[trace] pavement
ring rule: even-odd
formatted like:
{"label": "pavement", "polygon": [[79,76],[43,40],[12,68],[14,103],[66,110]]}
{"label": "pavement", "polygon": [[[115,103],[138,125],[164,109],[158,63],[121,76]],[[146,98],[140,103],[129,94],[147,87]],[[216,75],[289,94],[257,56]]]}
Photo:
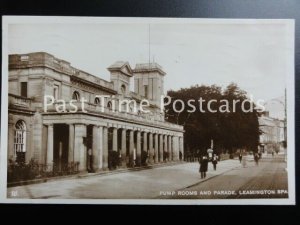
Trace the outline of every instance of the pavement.
{"label": "pavement", "polygon": [[257,165],[255,163],[252,157],[248,157],[247,164],[245,167],[236,168],[225,173],[221,176],[216,176],[208,182],[199,182],[189,187],[177,191],[177,193],[186,193],[181,195],[176,194],[165,198],[183,199],[187,198],[192,199],[250,199],[266,198],[264,199],[273,198],[271,199],[280,198],[288,198],[288,184],[286,168],[286,163],[283,155],[276,155],[273,157],[269,155],[264,155]]}
{"label": "pavement", "polygon": [[124,199],[140,199],[163,198],[176,190],[180,190],[206,181],[235,169],[241,168],[240,162],[236,159],[220,161],[217,165],[217,170],[213,171],[213,166],[210,162],[209,165],[206,179],[201,179],[199,172],[199,162],[183,163],[172,165],[156,167],[155,168],[135,171],[124,171],[121,173],[101,174],[90,176],[82,176],[78,178],[69,178],[57,180],[51,180],[47,182],[8,188],[7,193],[7,198],[38,199]]}

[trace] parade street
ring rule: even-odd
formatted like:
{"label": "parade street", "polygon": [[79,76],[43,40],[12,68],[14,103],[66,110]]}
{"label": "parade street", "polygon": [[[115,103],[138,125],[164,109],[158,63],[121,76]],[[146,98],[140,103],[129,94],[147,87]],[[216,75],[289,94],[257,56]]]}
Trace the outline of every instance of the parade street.
{"label": "parade street", "polygon": [[199,198],[203,199],[220,198],[285,198],[288,196],[287,191],[287,173],[285,169],[286,165],[283,155],[264,155],[257,166],[253,160],[253,156],[247,156],[247,162],[245,167],[240,163],[238,159],[233,159],[221,161],[217,164],[217,169],[215,172],[211,163],[209,165],[207,176],[204,180],[200,178],[198,162],[184,163],[148,169],[104,175],[84,176],[79,178],[70,178],[53,180],[43,183],[14,187],[8,188],[7,197],[41,199],[53,198],[68,199],[154,199]]}
{"label": "parade street", "polygon": [[[217,176],[205,182],[201,182],[184,189],[177,191],[178,192],[188,193],[197,192],[197,195],[189,195],[190,198],[199,199],[205,199],[244,198],[287,198],[288,196],[287,189],[288,191],[286,165],[283,155],[278,155],[273,158],[270,156],[262,158],[257,166],[253,161],[248,162],[246,167],[237,168],[225,173],[221,176]],[[176,195],[176,198],[186,198],[183,196]]]}

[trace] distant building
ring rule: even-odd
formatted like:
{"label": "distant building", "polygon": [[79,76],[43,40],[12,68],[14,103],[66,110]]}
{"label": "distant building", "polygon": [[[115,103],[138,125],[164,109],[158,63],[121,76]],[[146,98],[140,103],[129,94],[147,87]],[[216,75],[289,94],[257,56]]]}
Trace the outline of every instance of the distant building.
{"label": "distant building", "polygon": [[[120,157],[123,167],[143,164],[143,159],[147,158],[147,163],[157,163],[165,161],[179,160],[179,152],[183,152],[183,127],[165,121],[164,116],[160,109],[160,99],[164,86],[163,81],[166,74],[157,63],[145,64],[137,64],[135,70],[131,68],[128,62],[117,62],[107,68],[110,73],[110,82],[71,66],[69,62],[57,58],[47,53],[41,52],[9,55],[9,71],[8,144],[8,159],[26,163],[33,159],[40,164],[65,166],[78,161],[80,171],[87,170],[90,153],[93,157],[93,166],[95,170],[110,168],[111,152],[115,152]],[[150,112],[134,111],[131,104],[129,113],[114,108],[121,100],[135,100],[139,106],[143,99],[148,99],[151,104],[145,108]],[[52,95],[56,101],[44,112],[44,99],[45,95]],[[67,101],[66,108],[62,111],[56,111],[61,99]],[[134,92],[130,91],[130,78],[134,78]],[[71,112],[70,100],[79,110],[75,112]],[[108,95],[111,97],[102,99],[95,95]],[[82,111],[82,101],[83,97],[87,100]],[[126,109],[126,103],[121,108]]]}
{"label": "distant building", "polygon": [[271,150],[277,151],[275,152],[283,151],[284,143],[284,121],[282,120],[270,117],[269,116],[268,112],[265,112],[264,115],[260,116],[259,119],[259,127],[261,132],[260,139],[260,146],[263,151],[267,151],[269,153],[273,151]]}

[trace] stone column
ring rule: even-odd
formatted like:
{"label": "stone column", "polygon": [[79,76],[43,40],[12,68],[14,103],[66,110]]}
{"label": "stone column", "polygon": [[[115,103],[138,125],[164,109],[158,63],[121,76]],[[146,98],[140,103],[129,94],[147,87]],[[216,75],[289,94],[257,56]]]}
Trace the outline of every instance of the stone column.
{"label": "stone column", "polygon": [[[176,153],[178,160],[179,158],[179,156],[180,152],[179,154],[180,148],[179,141],[179,137],[176,137]],[[182,157],[182,159],[183,159],[183,158]]]}
{"label": "stone column", "polygon": [[86,170],[86,158],[87,153],[86,151],[86,147],[83,142],[83,138],[86,137],[86,125],[82,124],[76,124],[75,127],[75,132],[74,151],[74,160],[75,162],[79,162],[79,170],[82,171]]}
{"label": "stone column", "polygon": [[48,126],[48,130],[47,147],[47,163],[51,168],[52,171],[53,161],[53,149],[54,145],[53,141],[54,143],[53,130],[53,124],[49,124]]}
{"label": "stone column", "polygon": [[144,132],[143,135],[143,150],[147,152],[148,154],[148,149],[149,151],[148,147],[147,132]]}
{"label": "stone column", "polygon": [[172,157],[173,161],[178,161],[179,157],[178,159],[177,149],[176,142],[176,137],[174,136],[172,136],[172,140],[173,138],[172,143]]}
{"label": "stone column", "polygon": [[103,164],[102,165],[102,169],[104,170],[108,169],[108,129],[107,127],[103,127],[103,152],[102,156],[103,156],[102,160]]}
{"label": "stone column", "polygon": [[168,160],[171,161],[172,161],[172,137],[170,136],[168,136]]}
{"label": "stone column", "polygon": [[183,137],[179,137],[179,151],[181,151],[182,155],[182,160],[184,160],[184,146]]}
{"label": "stone column", "polygon": [[126,129],[122,129],[122,140],[121,153],[122,167],[126,167]]}
{"label": "stone column", "polygon": [[8,129],[8,141],[7,145],[8,149],[8,159],[10,159],[14,161],[16,160],[16,155],[14,147],[15,131],[14,124],[10,123],[9,122]]}
{"label": "stone column", "polygon": [[117,128],[114,127],[113,130],[113,143],[112,150],[118,152],[118,135]]}
{"label": "stone column", "polygon": [[103,155],[104,149],[103,151],[104,147],[103,134],[103,127],[101,126],[99,126],[99,134],[98,138],[99,142],[99,149],[98,164],[98,169],[103,169]]}
{"label": "stone column", "polygon": [[164,148],[163,143],[163,134],[159,134],[160,141],[159,146],[159,162],[163,162],[163,146]]}
{"label": "stone column", "polygon": [[130,157],[129,161],[130,167],[133,167],[134,165],[134,131],[132,130],[130,130],[129,145],[129,159]]}
{"label": "stone column", "polygon": [[150,164],[153,164],[154,160],[154,158],[153,158],[155,151],[154,153],[153,142],[153,134],[151,133],[149,133],[149,154],[148,154],[149,156],[149,160],[148,160]]}
{"label": "stone column", "polygon": [[141,164],[141,132],[139,131],[137,131],[137,136],[136,151],[136,162],[137,166],[140,166]]}
{"label": "stone column", "polygon": [[[168,151],[168,139],[167,135],[164,135],[164,152],[167,153]],[[168,161],[168,158],[166,157],[165,161]]]}
{"label": "stone column", "polygon": [[154,134],[155,141],[154,146],[154,163],[157,163],[158,161],[159,150],[158,139],[158,134]]}
{"label": "stone column", "polygon": [[69,124],[69,142],[68,157],[68,161],[69,163],[74,162],[74,134],[75,136],[74,126],[73,124]]}
{"label": "stone column", "polygon": [[100,143],[101,145],[100,138],[101,134],[100,133],[100,127],[96,126],[93,126],[93,144],[92,148],[93,154],[92,152],[93,162],[93,168],[96,172],[100,167],[99,165],[100,161]]}

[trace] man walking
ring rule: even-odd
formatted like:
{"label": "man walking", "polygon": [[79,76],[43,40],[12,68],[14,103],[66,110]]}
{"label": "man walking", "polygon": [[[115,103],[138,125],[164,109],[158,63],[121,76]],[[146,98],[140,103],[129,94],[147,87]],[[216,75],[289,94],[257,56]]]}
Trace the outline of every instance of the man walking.
{"label": "man walking", "polygon": [[212,162],[214,170],[216,170],[217,165],[218,161],[218,156],[215,154],[214,153],[212,160]]}
{"label": "man walking", "polygon": [[255,153],[254,158],[256,165],[258,166],[259,157],[258,153]]}
{"label": "man walking", "polygon": [[203,156],[200,160],[200,162],[199,160],[200,166],[199,171],[201,175],[201,179],[202,179],[206,178],[206,174],[208,166],[208,158],[207,156]]}
{"label": "man walking", "polygon": [[240,164],[242,161],[242,157],[243,159],[242,153],[239,154],[239,158]]}

